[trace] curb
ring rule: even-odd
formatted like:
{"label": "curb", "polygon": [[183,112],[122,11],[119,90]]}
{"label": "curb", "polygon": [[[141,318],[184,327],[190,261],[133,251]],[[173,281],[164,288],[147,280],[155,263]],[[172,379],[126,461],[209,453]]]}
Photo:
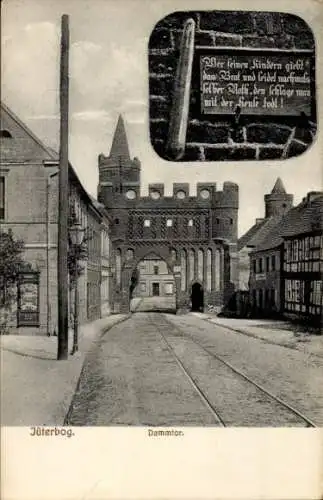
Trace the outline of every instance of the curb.
{"label": "curb", "polygon": [[[214,320],[213,322],[211,318],[200,318],[206,321],[207,321],[212,324],[214,324],[223,328],[226,328],[236,333],[239,333],[252,338],[260,340],[268,344],[275,345],[295,350],[302,352],[302,350],[297,347],[297,345],[283,343],[281,342],[273,341],[269,339],[263,338],[251,333],[238,328],[235,328],[231,326],[224,325],[215,321]],[[310,356],[315,356],[323,359],[323,355],[316,353],[309,352]]]}
{"label": "curb", "polygon": [[63,426],[69,426],[69,420],[71,413],[73,409],[73,405],[76,393],[79,389],[82,376],[84,369],[85,364],[90,353],[95,344],[99,342],[105,334],[115,326],[129,319],[132,313],[128,313],[125,317],[106,327],[102,327],[102,331],[98,335],[90,344],[86,352],[85,352],[83,361],[79,376],[69,405],[68,410],[64,418]]}

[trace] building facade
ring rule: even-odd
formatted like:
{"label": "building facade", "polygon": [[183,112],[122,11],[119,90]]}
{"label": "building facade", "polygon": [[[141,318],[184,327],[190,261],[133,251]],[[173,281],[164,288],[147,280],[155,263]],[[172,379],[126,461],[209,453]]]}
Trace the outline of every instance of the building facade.
{"label": "building facade", "polygon": [[302,218],[300,218],[300,213],[295,213],[291,224],[284,236],[283,249],[283,264],[282,275],[284,295],[284,299],[283,310],[285,314],[294,314],[311,319],[314,323],[322,324],[323,312],[323,286],[322,282],[323,272],[323,193],[318,193],[312,192],[303,200],[302,213]]}
{"label": "building facade", "polygon": [[169,297],[175,295],[175,281],[173,275],[169,270],[165,261],[161,260],[157,256],[148,256],[138,264],[138,283],[133,292],[132,296],[133,298],[144,297]]}
{"label": "building facade", "polygon": [[322,233],[323,221],[323,192],[310,192],[299,205],[290,209],[267,233],[265,238],[256,245],[250,254],[250,296],[254,309],[254,313],[268,316],[276,313],[301,317],[317,323],[322,317],[322,295],[323,243]]}
{"label": "building facade", "polygon": [[[254,280],[253,285],[254,290],[253,295],[254,303],[259,302],[264,303],[265,298],[262,298],[262,292],[257,293],[257,288],[263,289],[263,282],[267,275],[269,280],[276,280],[278,271],[280,266],[279,250],[277,248],[267,254],[261,255],[257,258],[250,259],[250,253],[262,243],[266,239],[268,234],[275,228],[281,219],[293,206],[293,195],[287,193],[281,179],[277,178],[271,193],[264,195],[265,214],[264,218],[257,218],[254,225],[238,240],[239,280],[239,290],[245,291],[249,290],[250,278]],[[275,303],[279,303],[279,292],[276,287],[276,296]]]}
{"label": "building facade", "polygon": [[221,307],[231,296],[237,285],[237,256],[238,186],[231,182],[225,182],[222,191],[217,191],[215,183],[197,183],[197,196],[193,197],[189,195],[189,186],[186,182],[173,184],[173,196],[165,196],[163,184],[149,184],[149,195],[142,197],[140,191],[140,178],[141,164],[137,158],[131,159],[123,119],[119,117],[109,156],[99,155],[99,176],[98,199],[107,209],[113,221],[111,233],[114,275],[113,280],[113,297],[114,311],[128,311],[130,298],[131,287],[138,264],[152,253],[165,262],[169,271],[174,277],[177,308],[181,310],[190,309],[193,295],[198,292],[205,308],[209,304]]}
{"label": "building facade", "polygon": [[[58,219],[58,154],[45,146],[7,106],[1,103],[1,153],[0,176],[0,222],[2,231],[12,230],[15,239],[23,239],[25,247],[23,258],[26,263],[26,272],[21,273],[17,294],[17,301],[14,303],[9,324],[13,333],[26,334],[52,334],[57,332],[57,241]],[[80,322],[96,319],[101,316],[101,238],[102,216],[83,187],[71,165],[69,171],[69,205],[90,236],[87,243],[88,249],[88,258],[84,265],[84,274],[79,278]],[[74,299],[70,291],[70,304]]]}

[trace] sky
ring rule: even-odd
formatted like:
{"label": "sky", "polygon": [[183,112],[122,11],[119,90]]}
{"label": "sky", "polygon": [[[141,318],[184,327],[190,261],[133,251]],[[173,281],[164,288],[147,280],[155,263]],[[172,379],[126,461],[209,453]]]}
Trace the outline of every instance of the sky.
{"label": "sky", "polygon": [[[155,24],[166,15],[178,10],[206,10],[219,9],[242,10],[242,1],[235,0],[217,1],[202,0],[2,0],[2,99],[46,145],[58,150],[59,124],[59,60],[61,15],[69,14],[70,36],[70,127],[69,150],[70,160],[89,194],[96,196],[98,179],[97,157],[100,153],[109,154],[113,134],[119,114],[124,115],[131,156],[140,158],[142,166],[142,195],[146,194],[148,183],[161,182],[165,184],[166,194],[171,194],[173,182],[191,182],[191,195],[195,195],[195,182],[216,182],[220,190],[224,181],[232,181],[239,184],[240,201],[239,220],[239,235],[243,234],[254,222],[256,218],[264,216],[263,194],[270,192],[278,175],[282,178],[287,191],[294,194],[294,202],[299,203],[308,191],[322,189],[322,135],[319,131],[316,141],[306,153],[295,159],[259,162],[169,162],[159,158],[152,148],[149,137],[148,94],[148,41]],[[287,0],[283,3],[284,11],[300,15],[312,28],[317,44],[317,58],[322,60],[322,17],[318,16],[322,5],[315,0],[296,2]],[[282,10],[282,1],[270,0],[271,10]],[[252,10],[255,2],[247,0],[243,2],[243,9]],[[317,64],[317,81],[322,81],[322,68]],[[266,1],[258,0],[257,9],[265,9]]]}

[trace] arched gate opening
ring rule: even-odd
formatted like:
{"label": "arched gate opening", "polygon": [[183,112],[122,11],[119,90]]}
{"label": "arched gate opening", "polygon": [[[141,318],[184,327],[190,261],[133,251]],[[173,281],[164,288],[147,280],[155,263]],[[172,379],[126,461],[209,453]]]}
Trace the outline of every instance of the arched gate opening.
{"label": "arched gate opening", "polygon": [[192,311],[196,311],[203,312],[204,308],[204,292],[203,287],[199,282],[195,282],[192,286],[191,295],[191,309]]}
{"label": "arched gate opening", "polygon": [[146,256],[139,261],[136,267],[131,274],[129,288],[130,312],[171,312],[176,313],[176,284],[174,275],[166,261],[157,255],[152,254]]}

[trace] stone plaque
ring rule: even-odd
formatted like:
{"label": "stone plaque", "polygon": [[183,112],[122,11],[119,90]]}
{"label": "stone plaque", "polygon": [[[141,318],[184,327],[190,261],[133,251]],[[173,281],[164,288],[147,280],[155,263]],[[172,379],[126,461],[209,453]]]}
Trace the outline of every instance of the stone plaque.
{"label": "stone plaque", "polygon": [[300,52],[296,54],[292,52],[287,52],[229,51],[222,53],[215,50],[199,55],[200,77],[200,110],[202,115],[233,114],[238,105],[243,115],[268,115],[299,116],[302,112],[309,116],[311,115],[314,90],[312,82],[313,62],[312,54]]}

